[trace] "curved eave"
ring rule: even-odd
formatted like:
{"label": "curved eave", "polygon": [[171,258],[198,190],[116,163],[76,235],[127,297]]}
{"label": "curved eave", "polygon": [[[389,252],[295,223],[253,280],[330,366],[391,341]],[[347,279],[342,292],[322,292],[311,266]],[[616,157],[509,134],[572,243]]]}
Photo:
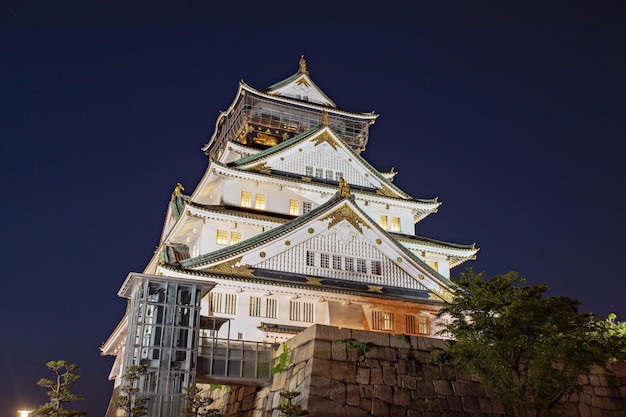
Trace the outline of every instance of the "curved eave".
{"label": "curved eave", "polygon": [[299,290],[303,289],[318,292],[322,292],[345,295],[394,300],[424,304],[440,305],[442,301],[429,298],[406,298],[393,295],[370,292],[350,290],[334,287],[327,287],[303,283],[280,280],[276,280],[269,278],[238,274],[217,273],[209,271],[195,270],[182,268],[172,265],[165,264],[158,267],[165,271],[183,276],[191,275],[192,276],[202,277],[211,280],[221,280],[237,282],[244,282],[252,284],[274,286]]}
{"label": "curved eave", "polygon": [[390,233],[397,241],[415,244],[419,244],[435,248],[439,248],[448,250],[460,256],[466,255],[469,256],[475,255],[480,250],[475,245],[475,243],[470,245],[452,243],[419,236],[413,236],[396,233]]}
{"label": "curved eave", "polygon": [[123,317],[113,331],[107,340],[101,345],[100,350],[102,356],[109,355],[116,355],[123,346],[127,334],[128,322],[128,315],[126,312]]}
{"label": "curved eave", "polygon": [[[281,183],[285,185],[296,184],[303,188],[307,188],[312,191],[320,193],[324,192],[333,194],[337,192],[338,188],[337,186],[313,182],[303,182],[302,180],[271,174],[266,174],[255,171],[246,171],[224,165],[216,161],[213,167],[216,173],[235,178],[255,180],[273,183]],[[357,190],[352,190],[352,194],[357,198],[371,200],[380,198],[381,202],[388,199],[405,204],[410,208],[415,209],[425,217],[429,214],[436,212],[441,202],[434,200],[407,199],[390,196],[384,196],[375,192],[368,192]]]}

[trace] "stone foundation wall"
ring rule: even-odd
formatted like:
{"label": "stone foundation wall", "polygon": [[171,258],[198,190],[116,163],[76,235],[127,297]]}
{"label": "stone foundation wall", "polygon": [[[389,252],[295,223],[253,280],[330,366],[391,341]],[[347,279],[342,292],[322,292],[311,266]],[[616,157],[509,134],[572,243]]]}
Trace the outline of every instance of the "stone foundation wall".
{"label": "stone foundation wall", "polygon": [[[435,339],[411,337],[415,360],[407,360],[408,346],[405,342],[387,333],[335,328],[330,326],[314,325],[287,342],[292,349],[289,370],[274,375],[271,385],[263,388],[243,387],[232,387],[214,392],[214,408],[219,408],[226,417],[278,417],[279,413],[276,409],[281,402],[280,391],[298,391],[302,393],[295,400],[313,416],[334,417],[363,417],[370,416],[393,417],[461,417],[465,416],[486,417],[505,417],[504,407],[500,401],[484,393],[475,379],[460,375],[452,375],[450,367],[430,363],[430,349],[443,346],[443,341]],[[626,417],[626,363],[613,366],[614,376],[607,376],[599,366],[589,376],[583,376],[584,389],[566,409],[568,417]],[[336,340],[353,339],[367,344],[367,350],[348,349],[345,344]]]}

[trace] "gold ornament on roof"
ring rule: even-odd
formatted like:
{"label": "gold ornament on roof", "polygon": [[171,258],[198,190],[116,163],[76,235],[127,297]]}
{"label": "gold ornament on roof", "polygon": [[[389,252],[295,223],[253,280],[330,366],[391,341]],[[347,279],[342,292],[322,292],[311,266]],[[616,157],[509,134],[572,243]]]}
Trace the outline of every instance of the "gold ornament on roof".
{"label": "gold ornament on roof", "polygon": [[325,126],[330,126],[329,116],[326,110],[323,110],[322,113],[321,124]]}
{"label": "gold ornament on roof", "polygon": [[182,192],[184,191],[184,187],[181,183],[177,183],[177,184],[172,193],[171,197],[171,201],[174,201],[176,195],[177,196],[183,195]]}
{"label": "gold ornament on roof", "polygon": [[349,185],[346,180],[345,180],[342,176],[339,181],[339,183],[340,193],[341,197],[350,197],[351,193],[351,191]]}
{"label": "gold ornament on roof", "polygon": [[303,54],[301,57],[299,61],[299,72],[302,73],[308,73],[308,71],[306,65],[306,61]]}

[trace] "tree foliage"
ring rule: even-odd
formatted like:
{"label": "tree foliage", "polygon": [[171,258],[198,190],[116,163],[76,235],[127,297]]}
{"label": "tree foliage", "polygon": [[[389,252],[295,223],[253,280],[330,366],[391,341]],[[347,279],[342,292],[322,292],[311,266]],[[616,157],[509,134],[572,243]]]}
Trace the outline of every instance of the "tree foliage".
{"label": "tree foliage", "polygon": [[444,327],[456,340],[450,342],[450,349],[441,353],[439,358],[455,365],[455,369],[468,372],[479,378],[483,387],[494,392],[503,402],[509,416],[522,417],[529,416],[544,417],[561,415],[563,402],[571,394],[580,388],[579,375],[588,373],[592,365],[604,366],[611,360],[626,360],[626,325],[615,320],[615,315],[604,321],[592,315],[578,312],[579,302],[568,297],[546,297],[547,285],[525,285],[525,280],[514,271],[488,279],[470,269],[453,280],[457,286],[454,299],[446,303],[440,311],[439,317],[452,318]]}
{"label": "tree foliage", "polygon": [[185,406],[183,409],[183,417],[222,417],[222,414],[217,410],[207,408],[215,401],[208,395],[203,394],[204,390],[195,385],[192,385],[184,389],[184,391],[181,395],[185,401]]}
{"label": "tree foliage", "polygon": [[127,366],[123,376],[123,383],[120,389],[121,394],[115,397],[113,400],[114,405],[120,409],[123,410],[126,417],[141,417],[147,415],[148,410],[147,405],[149,399],[144,397],[139,396],[140,389],[139,384],[141,376],[145,374],[146,370],[144,366],[139,365]]}
{"label": "tree foliage", "polygon": [[40,386],[51,389],[47,392],[50,401],[32,411],[32,416],[49,417],[80,417],[86,415],[86,412],[80,411],[68,410],[64,408],[64,404],[75,402],[83,399],[83,396],[71,392],[72,386],[81,376],[74,372],[79,370],[78,365],[62,360],[50,361],[46,363],[47,368],[51,370],[55,373],[56,377],[53,379],[42,378],[36,383]]}
{"label": "tree foliage", "polygon": [[295,417],[307,415],[309,414],[307,410],[303,409],[301,405],[296,403],[293,403],[293,399],[299,395],[301,392],[293,391],[280,392],[279,395],[284,398],[277,410],[281,412],[280,417]]}

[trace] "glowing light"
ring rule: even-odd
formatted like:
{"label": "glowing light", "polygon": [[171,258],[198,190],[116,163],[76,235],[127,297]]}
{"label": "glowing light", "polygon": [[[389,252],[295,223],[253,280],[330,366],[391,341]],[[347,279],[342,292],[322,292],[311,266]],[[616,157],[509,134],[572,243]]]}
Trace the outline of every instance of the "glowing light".
{"label": "glowing light", "polygon": [[31,410],[17,410],[19,417],[28,417],[28,416],[31,412]]}

